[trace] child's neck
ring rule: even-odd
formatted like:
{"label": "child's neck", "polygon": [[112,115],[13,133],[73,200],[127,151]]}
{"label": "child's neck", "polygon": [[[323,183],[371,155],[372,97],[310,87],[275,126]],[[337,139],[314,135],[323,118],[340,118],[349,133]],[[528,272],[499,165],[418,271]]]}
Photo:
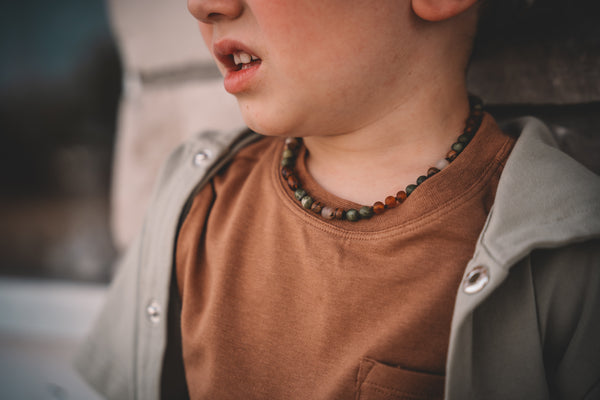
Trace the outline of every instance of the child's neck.
{"label": "child's neck", "polygon": [[325,190],[339,197],[361,204],[370,205],[402,190],[409,184],[413,184],[418,176],[426,174],[427,169],[443,158],[463,129],[469,110],[467,94],[463,91],[454,91],[455,95],[439,96],[439,91],[434,91],[430,97],[426,95],[400,105],[370,124],[350,132],[333,136],[307,137],[303,139],[308,150],[307,165],[310,174]]}

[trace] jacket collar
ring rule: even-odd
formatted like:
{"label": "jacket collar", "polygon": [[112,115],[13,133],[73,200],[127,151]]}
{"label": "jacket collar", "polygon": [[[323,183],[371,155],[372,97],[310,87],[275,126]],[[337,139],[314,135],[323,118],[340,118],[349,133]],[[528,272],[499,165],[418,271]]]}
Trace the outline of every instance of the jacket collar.
{"label": "jacket collar", "polygon": [[548,127],[534,117],[526,117],[503,124],[502,129],[507,133],[519,136],[507,162],[499,182],[494,205],[480,239],[480,243],[497,264],[507,268],[536,248],[549,248],[600,236],[600,178],[561,151]]}

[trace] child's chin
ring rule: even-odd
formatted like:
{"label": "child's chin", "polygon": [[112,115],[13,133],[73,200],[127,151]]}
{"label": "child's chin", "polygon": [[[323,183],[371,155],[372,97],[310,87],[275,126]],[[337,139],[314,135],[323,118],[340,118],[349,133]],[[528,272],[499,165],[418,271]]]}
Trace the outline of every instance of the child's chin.
{"label": "child's chin", "polygon": [[264,118],[264,115],[259,118],[255,115],[247,115],[242,107],[242,116],[248,128],[257,133],[267,136],[283,137],[294,136],[295,129],[292,124],[285,123],[277,118]]}

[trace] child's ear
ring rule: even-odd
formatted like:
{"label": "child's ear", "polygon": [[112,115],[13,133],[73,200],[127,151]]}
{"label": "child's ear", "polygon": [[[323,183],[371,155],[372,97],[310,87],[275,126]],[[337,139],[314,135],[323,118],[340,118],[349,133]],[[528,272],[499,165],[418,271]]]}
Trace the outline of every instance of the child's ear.
{"label": "child's ear", "polygon": [[427,21],[442,21],[453,17],[465,11],[480,0],[411,0],[412,8],[416,15]]}

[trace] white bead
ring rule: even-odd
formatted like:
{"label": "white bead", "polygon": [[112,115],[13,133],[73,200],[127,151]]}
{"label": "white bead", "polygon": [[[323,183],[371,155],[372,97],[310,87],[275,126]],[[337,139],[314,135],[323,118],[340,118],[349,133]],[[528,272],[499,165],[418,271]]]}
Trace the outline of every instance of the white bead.
{"label": "white bead", "polygon": [[335,209],[331,207],[327,206],[325,207],[323,207],[321,213],[322,217],[328,219],[333,219],[335,216]]}
{"label": "white bead", "polygon": [[435,168],[439,169],[440,171],[442,170],[449,165],[449,162],[445,159],[441,159],[436,163]]}

